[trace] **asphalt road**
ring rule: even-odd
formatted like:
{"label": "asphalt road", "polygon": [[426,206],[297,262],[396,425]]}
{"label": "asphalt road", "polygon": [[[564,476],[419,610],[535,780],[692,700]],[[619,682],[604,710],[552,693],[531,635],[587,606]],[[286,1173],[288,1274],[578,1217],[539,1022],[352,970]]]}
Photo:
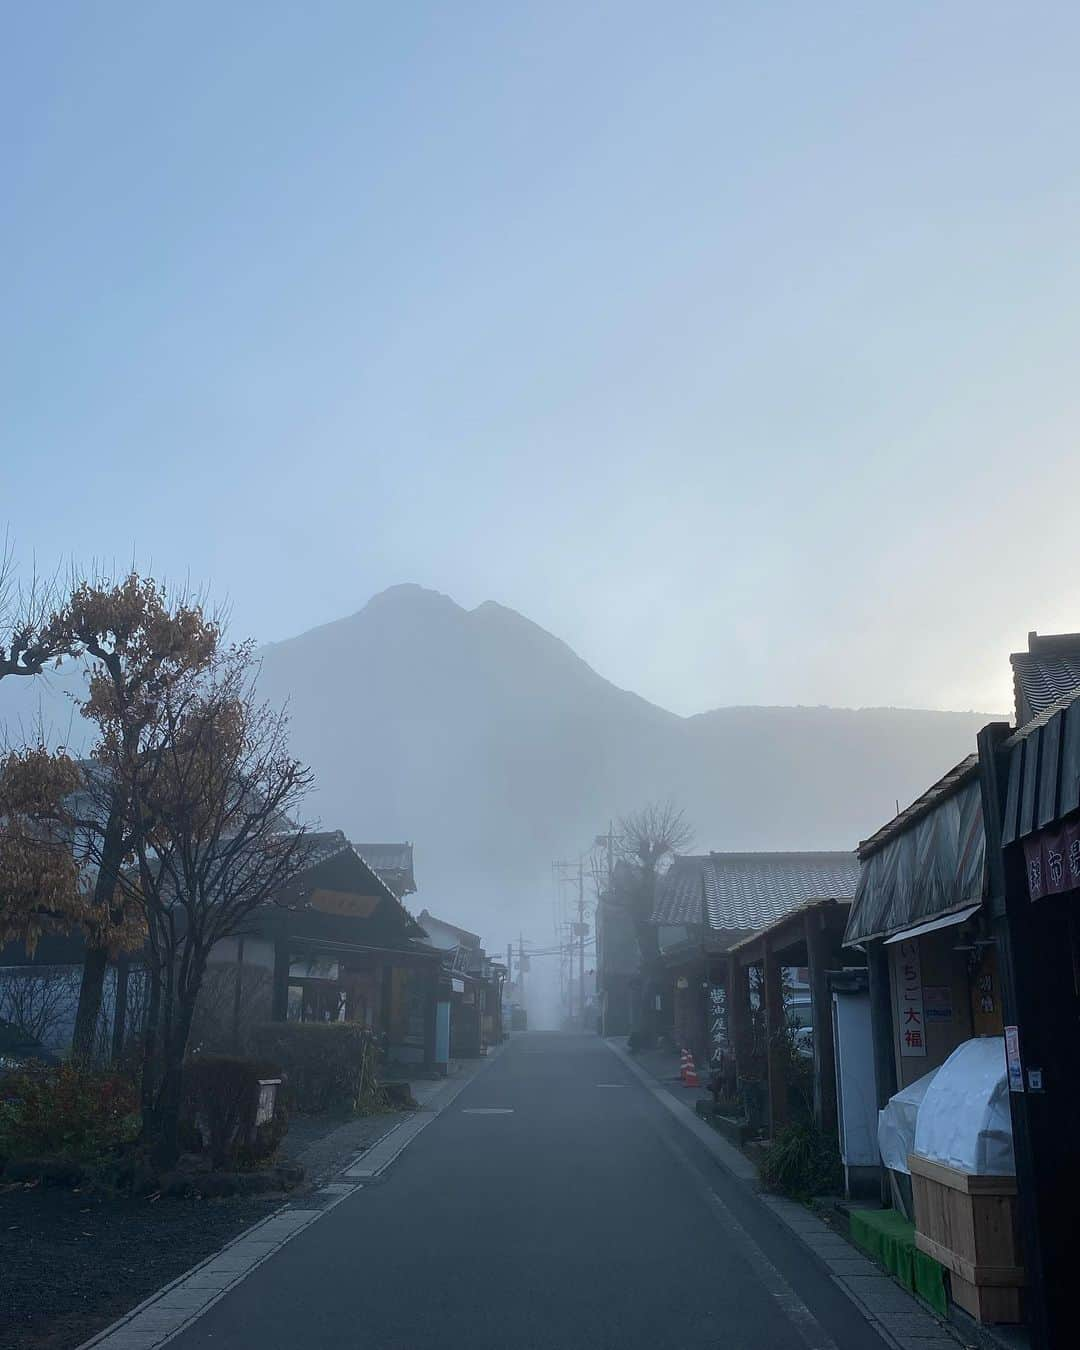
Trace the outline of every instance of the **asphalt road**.
{"label": "asphalt road", "polygon": [[811,1253],[742,1184],[730,1176],[600,1039],[534,1033],[514,1039],[389,1168],[288,1243],[170,1344],[177,1350],[216,1347],[286,1350],[697,1350],[881,1350],[884,1344]]}

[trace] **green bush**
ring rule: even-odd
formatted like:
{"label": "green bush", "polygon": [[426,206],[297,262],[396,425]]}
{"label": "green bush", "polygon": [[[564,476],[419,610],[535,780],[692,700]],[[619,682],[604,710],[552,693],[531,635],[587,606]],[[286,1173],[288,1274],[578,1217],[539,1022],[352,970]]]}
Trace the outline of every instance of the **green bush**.
{"label": "green bush", "polygon": [[261,1079],[282,1077],[280,1071],[268,1063],[227,1055],[199,1055],[187,1061],[184,1067],[184,1089],[181,1136],[185,1142],[199,1140],[209,1153],[214,1169],[254,1163],[272,1155],[287,1131],[289,1119],[280,1087],[272,1119],[255,1126]]}
{"label": "green bush", "polygon": [[836,1141],[811,1124],[795,1123],[780,1130],[763,1155],[759,1171],[762,1183],[767,1189],[796,1199],[805,1200],[817,1195],[836,1193],[841,1183],[841,1165]]}
{"label": "green bush", "polygon": [[365,1111],[380,1100],[375,1071],[376,1048],[370,1031],[354,1023],[286,1022],[261,1024],[252,1028],[251,1043],[257,1056],[280,1065],[286,1079],[286,1100],[290,1108],[305,1114],[316,1114],[332,1110]]}
{"label": "green bush", "polygon": [[137,1091],[132,1079],[116,1073],[93,1072],[68,1063],[53,1066],[28,1066],[5,1074],[0,1081],[0,1156],[9,1158],[30,1157],[57,1157],[92,1162],[136,1138],[141,1126]]}

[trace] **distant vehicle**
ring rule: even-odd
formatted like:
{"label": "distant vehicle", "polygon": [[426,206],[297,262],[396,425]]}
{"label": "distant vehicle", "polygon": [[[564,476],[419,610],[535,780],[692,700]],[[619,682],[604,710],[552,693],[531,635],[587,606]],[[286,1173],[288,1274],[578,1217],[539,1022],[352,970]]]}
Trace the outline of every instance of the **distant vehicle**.
{"label": "distant vehicle", "polygon": [[813,1058],[813,1028],[809,1026],[799,1026],[794,1033],[794,1041],[796,1052],[808,1058]]}
{"label": "distant vehicle", "polygon": [[511,1011],[511,1031],[523,1031],[527,1029],[527,1015],[526,1010],[522,1007],[515,1005]]}
{"label": "distant vehicle", "polygon": [[53,1065],[59,1062],[56,1056],[36,1039],[14,1024],[0,1020],[0,1071],[22,1068],[28,1064],[38,1064]]}

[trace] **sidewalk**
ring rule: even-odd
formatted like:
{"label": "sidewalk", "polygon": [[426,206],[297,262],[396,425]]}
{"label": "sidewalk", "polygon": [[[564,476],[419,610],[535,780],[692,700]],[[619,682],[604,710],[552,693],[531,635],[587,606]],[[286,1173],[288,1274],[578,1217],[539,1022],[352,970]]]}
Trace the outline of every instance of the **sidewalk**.
{"label": "sidewalk", "polygon": [[687,1089],[678,1076],[679,1057],[659,1050],[630,1055],[622,1038],[611,1038],[606,1042],[687,1128],[695,1134],[721,1166],[754,1191],[763,1205],[806,1247],[812,1259],[822,1262],[832,1277],[887,1344],[897,1350],[956,1350],[957,1344],[971,1346],[975,1341],[941,1320],[826,1221],[801,1203],[764,1192],[759,1185],[755,1164],[695,1113],[695,1102],[708,1094],[701,1089]]}

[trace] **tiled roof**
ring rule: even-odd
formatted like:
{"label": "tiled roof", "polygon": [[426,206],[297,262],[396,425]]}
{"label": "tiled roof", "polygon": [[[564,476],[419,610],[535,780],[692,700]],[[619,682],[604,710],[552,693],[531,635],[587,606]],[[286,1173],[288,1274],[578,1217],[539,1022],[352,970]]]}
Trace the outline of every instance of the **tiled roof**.
{"label": "tiled roof", "polygon": [[1040,635],[1032,631],[1029,635],[1029,651],[1011,654],[1010,661],[1013,670],[1016,722],[1019,727],[1041,714],[1058,701],[1080,687],[1080,634]]}
{"label": "tiled roof", "polygon": [[341,830],[322,832],[310,832],[305,839],[305,854],[308,867],[314,867],[351,848],[349,841]]}
{"label": "tiled roof", "polygon": [[353,845],[370,867],[391,884],[402,895],[415,892],[416,887],[413,869],[413,845],[407,842],[401,843],[358,843]]}
{"label": "tiled roof", "polygon": [[677,858],[659,884],[653,922],[668,924],[701,924],[703,883],[710,929],[745,933],[761,929],[812,899],[848,899],[854,895],[858,879],[858,863],[855,853],[837,852],[766,853],[715,853]]}
{"label": "tiled roof", "polygon": [[425,908],[418,917],[418,921],[422,927],[429,925],[433,927],[437,926],[456,938],[462,948],[479,949],[482,944],[481,937],[450,922],[433,915]]}

